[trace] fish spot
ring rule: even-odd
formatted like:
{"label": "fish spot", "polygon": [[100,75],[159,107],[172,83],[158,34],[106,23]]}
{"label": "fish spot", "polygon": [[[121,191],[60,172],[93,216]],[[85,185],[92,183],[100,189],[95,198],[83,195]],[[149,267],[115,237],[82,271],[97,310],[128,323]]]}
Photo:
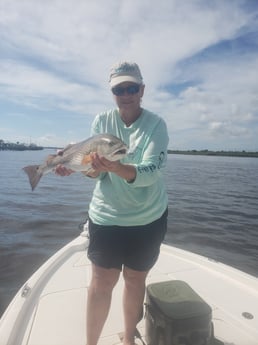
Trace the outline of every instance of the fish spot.
{"label": "fish spot", "polygon": [[91,163],[92,160],[90,155],[85,155],[82,160],[81,163],[81,165],[87,165],[87,164]]}

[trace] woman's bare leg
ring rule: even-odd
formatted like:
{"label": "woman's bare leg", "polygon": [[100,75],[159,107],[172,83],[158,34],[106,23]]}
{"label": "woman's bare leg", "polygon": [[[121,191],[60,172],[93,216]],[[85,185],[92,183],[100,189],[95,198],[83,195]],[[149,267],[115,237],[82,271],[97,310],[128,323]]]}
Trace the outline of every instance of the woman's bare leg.
{"label": "woman's bare leg", "polygon": [[118,269],[106,269],[92,264],[92,277],[90,285],[88,290],[87,313],[87,324],[86,326],[87,332],[86,336],[87,340],[87,345],[96,345],[100,336],[102,330],[108,314],[110,308],[112,293],[113,289],[119,278],[120,272]]}
{"label": "woman's bare leg", "polygon": [[123,271],[124,279],[125,282],[123,299],[124,315],[124,320],[125,326],[123,344],[126,345],[134,345],[134,339],[136,327],[137,323],[139,322],[142,311],[144,299],[145,291],[145,282],[148,272],[144,271],[136,271],[125,267]]}

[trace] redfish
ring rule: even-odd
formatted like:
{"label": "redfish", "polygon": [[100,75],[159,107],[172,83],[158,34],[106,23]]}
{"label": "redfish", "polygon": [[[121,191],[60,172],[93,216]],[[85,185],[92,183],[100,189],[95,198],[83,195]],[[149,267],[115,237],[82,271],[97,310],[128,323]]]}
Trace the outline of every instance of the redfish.
{"label": "redfish", "polygon": [[46,160],[40,165],[32,165],[24,167],[23,169],[26,173],[28,175],[30,184],[33,191],[39,182],[42,176],[54,170],[58,165],[62,165],[77,172],[81,171],[86,172],[92,169],[91,164],[91,153],[96,152],[100,156],[112,161],[116,161],[122,159],[127,153],[128,148],[125,143],[115,136],[108,134],[100,134],[91,137],[81,142],[75,144],[71,144],[67,146],[57,154],[48,156]]}

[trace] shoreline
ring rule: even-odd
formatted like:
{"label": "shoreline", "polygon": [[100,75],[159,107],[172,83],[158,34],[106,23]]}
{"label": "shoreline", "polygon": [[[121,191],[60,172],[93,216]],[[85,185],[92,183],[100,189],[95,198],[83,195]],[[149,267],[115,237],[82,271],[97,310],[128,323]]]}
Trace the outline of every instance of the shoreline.
{"label": "shoreline", "polygon": [[[168,149],[167,154],[191,155],[214,156],[240,157],[249,157],[258,158],[258,151],[244,151],[246,150],[238,151],[223,151],[225,150],[215,151],[206,149],[204,150],[174,150]],[[53,149],[60,149],[60,147],[51,146],[51,147],[38,146],[35,144],[30,144],[10,143],[6,143],[2,141],[1,143],[0,141],[0,151],[24,151],[31,150],[36,151],[34,150]]]}
{"label": "shoreline", "polygon": [[249,157],[258,158],[258,152],[246,151],[245,150],[241,151],[220,151],[200,150],[168,150],[168,154],[172,154],[189,155],[197,155],[214,156],[218,156],[237,157]]}

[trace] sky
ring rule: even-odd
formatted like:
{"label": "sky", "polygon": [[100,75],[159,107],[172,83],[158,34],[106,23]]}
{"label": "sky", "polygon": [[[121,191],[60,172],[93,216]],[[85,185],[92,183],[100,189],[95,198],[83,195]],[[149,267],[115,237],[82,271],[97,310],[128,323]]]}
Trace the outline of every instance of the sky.
{"label": "sky", "polygon": [[258,0],[98,0],[0,0],[0,139],[11,142],[34,143],[45,146],[64,146],[72,142],[78,142],[89,137],[91,124],[96,114],[116,106],[108,84],[110,68],[114,63],[125,60],[137,62],[142,72],[145,85],[145,92],[142,103],[143,107],[160,115],[166,121],[170,139],[169,148],[180,150],[239,150],[258,151]]}

